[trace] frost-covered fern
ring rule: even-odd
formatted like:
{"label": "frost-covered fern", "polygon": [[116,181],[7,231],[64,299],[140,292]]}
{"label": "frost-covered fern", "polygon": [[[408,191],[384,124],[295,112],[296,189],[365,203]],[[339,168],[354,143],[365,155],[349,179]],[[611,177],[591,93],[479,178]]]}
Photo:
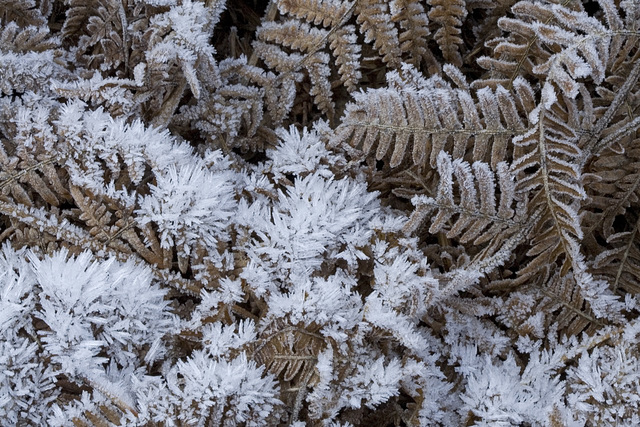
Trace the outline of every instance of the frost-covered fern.
{"label": "frost-covered fern", "polygon": [[457,426],[599,426],[640,424],[639,346],[640,236],[640,5],[637,1],[287,0],[258,1],[192,0],[10,0],[0,2],[0,425],[5,426]]}

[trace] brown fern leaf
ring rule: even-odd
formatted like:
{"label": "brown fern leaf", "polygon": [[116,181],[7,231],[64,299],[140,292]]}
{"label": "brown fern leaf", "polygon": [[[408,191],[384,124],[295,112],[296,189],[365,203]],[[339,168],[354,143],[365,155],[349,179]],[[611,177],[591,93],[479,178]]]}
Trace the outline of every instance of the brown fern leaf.
{"label": "brown fern leaf", "polygon": [[418,65],[421,61],[425,61],[429,67],[433,67],[436,62],[428,46],[428,37],[430,34],[428,27],[429,21],[423,5],[420,1],[412,0],[397,0],[391,4],[392,19],[394,23],[398,23],[401,29],[399,36],[400,47],[401,51],[409,53],[414,65]]}
{"label": "brown fern leaf", "polygon": [[586,185],[587,193],[590,197],[589,210],[593,212],[589,214],[590,230],[599,232],[605,239],[622,230],[615,230],[614,223],[617,217],[623,215],[632,207],[636,207],[640,200],[640,173],[638,169],[640,162],[640,151],[636,146],[638,139],[632,139],[630,145],[624,144],[622,152],[618,153],[608,150],[588,165],[589,174],[586,178]]}
{"label": "brown fern leaf", "polygon": [[316,380],[313,372],[315,368],[318,354],[326,347],[325,338],[313,331],[300,327],[286,325],[281,329],[267,332],[266,336],[260,340],[255,349],[253,356],[257,363],[266,366],[269,371],[292,388],[313,385]]}
{"label": "brown fern leaf", "polygon": [[469,91],[445,86],[418,90],[411,88],[396,90],[388,88],[371,90],[354,95],[354,103],[348,104],[344,118],[336,133],[338,142],[347,142],[352,146],[361,149],[364,155],[368,155],[375,149],[376,160],[388,159],[391,168],[402,164],[411,142],[413,164],[423,166],[428,161],[431,167],[436,167],[438,154],[443,150],[453,153],[454,158],[468,157],[474,161],[488,161],[494,170],[498,163],[508,157],[508,143],[510,138],[523,132],[524,127],[513,99],[502,87],[495,92],[487,88],[477,92],[478,103]]}
{"label": "brown fern leaf", "polygon": [[[330,79],[329,57],[326,53],[320,52],[327,44],[329,32],[294,20],[289,20],[282,23],[268,22],[264,23],[256,32],[257,38],[273,45],[282,45],[300,51],[306,55],[302,57],[294,56],[300,60],[292,62],[283,67],[281,62],[270,62],[270,58],[262,57],[268,65],[275,65],[280,73],[288,74],[301,65],[306,69],[311,81],[311,88],[310,93],[313,97],[314,103],[332,120],[334,111]],[[263,54],[270,51],[260,48],[263,44],[256,44],[256,53]]]}
{"label": "brown fern leaf", "polygon": [[528,337],[533,340],[548,339],[546,335],[551,328],[564,335],[571,336],[585,332],[592,334],[602,326],[602,322],[598,320],[582,295],[572,276],[568,275],[563,278],[554,274],[547,282],[540,285],[532,284],[509,294],[502,305],[497,319],[520,337]]}
{"label": "brown fern leaf", "polygon": [[[561,274],[565,275],[580,257],[577,244],[583,235],[578,216],[579,203],[587,196],[580,183],[581,172],[580,167],[570,160],[580,156],[581,152],[576,143],[578,139],[575,130],[561,118],[567,115],[557,101],[553,87],[548,83],[543,89],[542,100],[532,114],[535,123],[526,134],[514,138],[513,142],[520,150],[511,168],[517,177],[517,192],[524,194],[531,194],[529,207],[535,210],[541,208],[543,213],[533,230],[532,239],[532,246],[526,254],[534,259],[525,267],[519,271],[521,278],[529,278],[541,269],[545,269],[563,256]],[[525,84],[522,80],[515,84]]]}
{"label": "brown fern leaf", "polygon": [[[148,25],[148,20],[144,14],[145,8],[132,8],[125,2],[106,0],[97,0],[89,2],[71,1],[67,16],[61,31],[63,39],[66,43],[73,43],[77,45],[76,59],[82,65],[90,69],[113,70],[117,72],[118,77],[127,77],[131,70],[129,66],[132,53],[131,49],[135,42],[140,43],[140,37],[130,30],[135,29],[139,32]],[[138,59],[142,59],[137,53]]]}
{"label": "brown fern leaf", "polygon": [[311,82],[311,88],[310,93],[314,98],[314,102],[327,117],[330,122],[333,121],[335,109],[332,99],[332,94],[331,85],[329,79],[331,72],[328,66],[329,55],[321,52],[318,52],[313,55],[309,56],[305,63],[305,67],[308,71]]}
{"label": "brown fern leaf", "polygon": [[637,210],[640,200],[640,175],[638,171],[640,164],[640,151],[636,147],[638,140],[634,134],[617,140],[620,152],[616,152],[611,149],[604,150],[601,155],[587,164],[586,170],[590,171],[585,180],[589,201],[583,220],[585,228],[585,249],[594,261],[592,267],[594,276],[605,279],[610,285],[613,292],[626,292],[634,294],[640,292],[640,283],[638,279],[638,265],[640,253],[638,251],[638,229]]}
{"label": "brown fern leaf", "polygon": [[491,48],[495,57],[484,56],[477,59],[477,64],[491,72],[491,77],[474,83],[478,86],[495,85],[500,84],[506,87],[510,88],[516,77],[532,75],[534,67],[541,62],[546,61],[551,54],[541,43],[535,31],[532,27],[531,22],[542,22],[546,24],[553,22],[554,18],[549,8],[553,3],[545,4],[526,1],[520,1],[511,8],[516,18],[504,17],[498,20],[498,25],[501,30],[507,32],[508,37],[497,37],[487,42],[487,47]]}
{"label": "brown fern leaf", "polygon": [[118,388],[104,380],[100,381],[95,381],[87,378],[83,378],[84,382],[91,390],[93,402],[83,411],[82,416],[75,417],[71,420],[75,426],[100,427],[111,427],[120,426],[127,422],[126,419],[137,418],[139,414],[135,404],[130,398],[120,394]]}
{"label": "brown fern leaf", "polygon": [[388,2],[377,0],[357,0],[356,5],[357,22],[360,26],[360,31],[365,35],[365,43],[374,42],[373,47],[380,52],[383,61],[393,68],[399,67],[401,54],[400,43],[398,36],[398,32],[392,22],[392,18],[388,9]]}
{"label": "brown fern leaf", "polygon": [[608,281],[613,291],[617,292],[621,289],[631,294],[636,294],[640,293],[640,232],[639,228],[640,223],[636,222],[632,230],[611,235],[607,240],[608,248],[599,253],[596,257],[593,264],[593,273],[595,277],[602,277]]}
{"label": "brown fern leaf", "polygon": [[59,41],[51,36],[48,28],[44,26],[39,27],[31,26],[21,28],[14,21],[4,26],[0,35],[0,45],[3,49],[21,53],[34,52],[41,52],[58,47]]}
{"label": "brown fern leaf", "polygon": [[462,57],[460,51],[460,47],[463,43],[463,39],[460,37],[462,24],[467,15],[466,5],[464,0],[429,0],[428,2],[431,7],[428,13],[429,19],[441,26],[433,36],[437,42],[446,62],[450,63],[458,67],[462,66]]}
{"label": "brown fern leaf", "polygon": [[[476,246],[496,238],[505,229],[522,227],[523,218],[516,216],[516,209],[521,216],[526,209],[522,203],[516,206],[515,193],[515,183],[506,163],[498,164],[496,175],[499,181],[499,204],[496,198],[496,185],[494,174],[486,163],[476,162],[472,165],[460,159],[453,160],[449,154],[442,152],[437,157],[437,166],[440,179],[436,197],[415,196],[412,201],[416,208],[409,221],[410,228],[405,227],[406,232],[416,228],[423,219],[431,216],[429,233],[434,234],[446,229],[446,238],[459,238],[461,243],[473,242]],[[429,215],[435,210],[435,215]],[[501,235],[501,241],[506,236]]]}
{"label": "brown fern leaf", "polygon": [[[66,177],[64,172],[55,166],[62,160],[61,156],[51,153],[51,141],[56,133],[53,127],[42,117],[23,117],[16,121],[15,136],[11,142],[0,143],[0,194],[7,196],[11,195],[16,200],[26,206],[41,206],[45,205],[58,206],[63,201],[69,201],[70,195],[66,188]],[[46,108],[39,112],[45,115],[49,112]],[[39,133],[31,133],[39,127]]]}
{"label": "brown fern leaf", "polygon": [[349,92],[355,91],[358,83],[362,76],[360,70],[360,57],[361,47],[357,42],[357,38],[355,32],[355,27],[352,25],[347,25],[337,29],[329,35],[330,48],[336,59],[336,65],[338,65],[338,73],[342,82],[347,88]]}
{"label": "brown fern leaf", "polygon": [[260,40],[271,43],[286,46],[304,52],[313,52],[324,47],[328,35],[328,31],[324,29],[310,26],[304,22],[301,23],[296,20],[290,19],[283,22],[265,22],[261,27],[256,30],[256,37]]}
{"label": "brown fern leaf", "polygon": [[38,6],[37,2],[34,0],[7,0],[0,3],[0,23],[6,25],[12,22],[14,22],[21,27],[34,26],[38,27],[47,24],[47,20]]}
{"label": "brown fern leaf", "polygon": [[602,327],[602,322],[597,319],[583,295],[579,286],[577,286],[573,275],[568,275],[564,277],[554,276],[541,288],[535,288],[534,293],[539,295],[541,291],[543,297],[533,311],[534,314],[538,312],[546,314],[545,324],[545,330],[553,323],[557,324],[559,332],[560,331],[568,336],[576,336],[583,332],[592,334],[598,329]]}
{"label": "brown fern leaf", "polygon": [[[349,90],[353,90],[361,77],[358,70],[360,61],[360,50],[357,44],[353,26],[345,25],[353,12],[355,5],[347,3],[341,5],[334,2],[319,0],[297,2],[281,1],[275,2],[282,16],[281,21],[266,20],[256,31],[256,39],[253,43],[254,55],[261,59],[268,68],[277,71],[277,77],[265,87],[265,97],[267,110],[275,125],[280,124],[291,111],[298,94],[299,89],[296,84],[302,81],[302,69],[309,76],[311,87],[309,94],[313,103],[325,114],[333,116],[332,66],[325,51],[329,47],[337,59],[335,70]],[[328,30],[317,26],[331,27]]]}
{"label": "brown fern leaf", "polygon": [[338,2],[326,0],[279,0],[277,3],[279,11],[294,16],[299,19],[303,19],[308,22],[312,22],[316,25],[322,25],[325,27],[331,27],[338,26],[349,13],[352,6],[351,2]]}
{"label": "brown fern leaf", "polygon": [[625,31],[624,24],[616,8],[606,1],[599,2],[603,12],[600,19],[592,16],[584,10],[580,2],[532,2],[527,0],[516,3],[512,8],[515,18],[503,17],[498,22],[499,27],[509,35],[505,38],[501,36],[487,43],[493,49],[494,57],[480,57],[477,64],[492,72],[492,77],[475,82],[475,87],[500,84],[510,89],[517,76],[533,77],[537,79],[551,81],[565,94],[574,99],[578,94],[581,80],[588,79],[599,85],[603,82],[608,68],[617,63],[619,64],[630,51],[627,46],[624,50],[625,38],[635,39],[638,35],[636,30]]}

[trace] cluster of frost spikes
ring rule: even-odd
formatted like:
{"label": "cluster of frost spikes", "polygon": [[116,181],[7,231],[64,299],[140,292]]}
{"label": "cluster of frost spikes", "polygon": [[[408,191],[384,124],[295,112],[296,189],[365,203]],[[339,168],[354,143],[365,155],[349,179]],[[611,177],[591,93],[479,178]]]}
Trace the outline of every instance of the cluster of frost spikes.
{"label": "cluster of frost spikes", "polygon": [[[428,396],[419,410],[423,418],[444,419],[443,410],[449,388],[434,361],[437,344],[417,326],[431,294],[438,285],[414,239],[404,239],[399,231],[407,217],[383,207],[374,193],[369,192],[363,176],[354,170],[353,175],[337,176],[336,171],[346,170],[344,158],[327,150],[319,135],[324,126],[319,122],[317,130],[299,132],[293,128],[279,131],[281,142],[275,149],[267,151],[269,160],[256,166],[247,177],[245,189],[253,198],[239,203],[238,223],[240,248],[249,259],[240,276],[254,294],[263,297],[268,308],[257,328],[258,333],[269,335],[283,328],[313,328],[325,343],[315,368],[319,381],[307,399],[310,418],[332,423],[342,409],[375,408],[402,393]],[[359,291],[357,278],[370,261],[372,293],[364,294]],[[373,338],[378,332],[388,336],[396,350],[383,349]],[[386,242],[387,235],[395,236],[394,243]],[[339,372],[352,372],[342,379]]]}
{"label": "cluster of frost spikes", "polygon": [[0,314],[3,326],[0,359],[0,417],[10,426],[26,421],[42,426],[54,407],[50,405],[60,393],[55,383],[62,378],[77,384],[98,383],[110,384],[108,372],[114,369],[134,371],[165,357],[166,348],[163,337],[174,330],[177,324],[165,300],[166,290],[152,283],[151,271],[132,262],[121,263],[112,259],[97,261],[87,251],[71,258],[65,249],[44,257],[29,250],[16,251],[6,245],[0,250],[0,263],[2,267],[0,277]]}

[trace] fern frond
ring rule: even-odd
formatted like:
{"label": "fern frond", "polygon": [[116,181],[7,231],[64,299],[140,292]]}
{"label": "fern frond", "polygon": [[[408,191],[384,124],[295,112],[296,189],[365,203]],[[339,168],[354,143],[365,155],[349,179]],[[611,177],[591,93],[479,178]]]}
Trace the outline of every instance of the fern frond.
{"label": "fern frond", "polygon": [[325,27],[333,27],[339,25],[346,15],[347,16],[354,3],[353,1],[315,0],[279,0],[277,3],[278,9],[282,12],[313,23],[316,25],[322,25]]}
{"label": "fern frond", "polygon": [[311,81],[310,95],[314,97],[314,102],[327,117],[330,122],[334,120],[334,104],[332,100],[332,91],[329,79],[331,71],[328,65],[329,55],[321,52],[317,52],[309,57],[305,64],[307,70]]}
{"label": "fern frond", "polygon": [[460,53],[460,46],[464,42],[460,36],[462,24],[467,15],[466,5],[464,0],[429,0],[428,2],[431,7],[428,14],[430,20],[438,24],[440,27],[433,36],[437,42],[446,62],[450,63],[458,67],[462,66],[462,57]]}
{"label": "fern frond", "polygon": [[380,52],[383,61],[393,68],[396,68],[400,63],[401,52],[398,32],[392,22],[392,18],[389,12],[387,2],[378,0],[357,0],[356,5],[357,22],[360,26],[360,31],[365,35],[365,43],[373,42],[374,48]]}
{"label": "fern frond", "polygon": [[561,118],[564,114],[555,97],[555,92],[551,84],[546,84],[543,90],[542,99],[539,105],[532,113],[531,119],[535,124],[526,134],[514,138],[513,143],[521,150],[512,165],[512,171],[518,177],[516,192],[532,194],[529,207],[543,209],[543,214],[533,232],[532,248],[526,254],[535,258],[519,272],[524,277],[531,277],[539,268],[546,268],[564,254],[561,272],[564,276],[574,266],[574,262],[579,255],[576,251],[577,243],[583,236],[577,212],[577,205],[587,196],[580,183],[582,171],[571,159],[579,157],[582,151],[576,146],[577,136],[574,130]]}
{"label": "fern frond", "polygon": [[38,27],[47,24],[47,17],[43,15],[42,10],[38,7],[38,3],[34,0],[7,0],[0,3],[0,23],[3,26],[8,24],[14,22],[21,27],[34,26]]}
{"label": "fern frond", "polygon": [[421,2],[414,0],[394,0],[390,6],[392,15],[392,20],[400,25],[401,30],[399,35],[400,48],[403,53],[408,52],[414,64],[417,65],[422,61],[426,62],[428,66],[432,66],[436,61],[428,46],[430,31],[428,27],[429,21],[426,13],[424,7]]}
{"label": "fern frond", "polygon": [[545,321],[546,326],[554,323],[558,323],[558,329],[569,336],[576,336],[583,332],[592,333],[598,328],[602,326],[602,322],[598,320],[591,309],[589,304],[582,294],[580,286],[576,286],[575,278],[571,274],[564,277],[554,276],[541,288],[536,287],[534,292],[539,293],[541,290],[543,297],[538,304],[534,311],[547,314]]}
{"label": "fern frond", "polygon": [[474,100],[472,93],[467,90],[445,87],[417,90],[374,89],[354,95],[354,103],[348,104],[344,119],[336,132],[338,141],[347,141],[353,147],[360,147],[364,155],[368,155],[375,149],[376,160],[388,159],[391,168],[402,164],[411,142],[412,148],[412,160],[415,165],[423,166],[428,160],[431,167],[436,167],[438,154],[443,150],[451,152],[457,158],[466,156],[473,146],[471,158],[475,161],[488,161],[495,170],[499,162],[507,158],[507,144],[510,138],[524,132],[524,127],[513,99],[504,89],[500,88],[494,92],[487,88],[477,92],[478,102]]}
{"label": "fern frond", "polygon": [[334,56],[335,56],[341,81],[347,88],[349,92],[355,91],[356,87],[362,76],[360,69],[360,59],[361,47],[357,42],[357,37],[355,33],[355,27],[352,25],[346,25],[329,34],[330,47]]}
{"label": "fern frond", "polygon": [[[533,75],[533,68],[539,63],[547,60],[551,54],[541,43],[532,25],[533,21],[548,24],[552,22],[554,18],[549,8],[555,3],[539,3],[528,1],[520,1],[511,7],[515,17],[503,17],[498,20],[498,25],[501,30],[507,33],[508,37],[498,37],[487,42],[487,46],[492,49],[494,57],[484,56],[477,59],[478,65],[490,71],[492,75],[487,79],[474,82],[474,85],[483,87],[487,85],[495,86],[499,84],[511,89],[514,80],[519,76]],[[571,8],[575,4],[569,4]]]}
{"label": "fern frond", "polygon": [[4,26],[0,35],[0,45],[2,49],[20,53],[35,52],[43,52],[47,50],[57,48],[60,44],[57,38],[51,36],[49,29],[45,26],[38,27],[34,26],[20,27],[13,21]]}
{"label": "fern frond", "polygon": [[253,353],[254,359],[260,364],[266,366],[268,370],[291,388],[304,387],[311,385],[318,380],[314,374],[318,354],[326,347],[325,338],[315,332],[306,330],[302,327],[285,327],[269,334],[258,343]]}
{"label": "fern frond", "polygon": [[303,52],[312,52],[324,47],[328,35],[328,31],[324,29],[310,26],[304,22],[301,23],[296,20],[290,19],[283,22],[265,22],[256,32],[256,37],[262,41],[274,44],[279,44]]}
{"label": "fern frond", "polygon": [[503,17],[498,22],[499,27],[508,33],[507,38],[496,38],[487,44],[494,49],[494,57],[480,57],[477,63],[494,74],[491,78],[474,83],[476,87],[480,86],[501,84],[510,88],[517,76],[532,76],[543,81],[547,80],[557,85],[560,91],[573,99],[579,94],[579,82],[585,79],[590,79],[597,84],[601,84],[604,80],[607,70],[624,59],[629,52],[628,43],[623,50],[626,39],[635,39],[639,36],[636,28],[625,28],[618,12],[611,2],[604,0],[599,2],[602,6],[604,19],[591,16],[577,2],[534,2],[526,0],[517,3],[512,8],[515,18]]}
{"label": "fern frond", "polygon": [[499,203],[496,197],[496,185],[494,174],[486,163],[476,162],[471,165],[460,158],[453,160],[448,153],[442,152],[437,157],[437,168],[440,179],[436,199],[417,195],[411,202],[417,207],[410,220],[411,228],[415,229],[420,221],[416,221],[417,217],[425,218],[435,210],[435,214],[430,221],[429,233],[434,234],[447,229],[446,233],[447,239],[459,238],[461,243],[472,242],[476,245],[484,243],[495,238],[503,229],[520,226],[515,211],[523,212],[522,206],[516,207],[515,183],[507,164],[503,162],[499,163],[495,174],[499,181]]}
{"label": "fern frond", "polygon": [[71,1],[65,22],[62,28],[61,33],[64,41],[77,41],[79,47],[76,58],[83,65],[92,69],[117,69],[121,64],[128,67],[131,37],[128,33],[129,18],[127,16],[128,9],[121,2],[105,0],[96,0],[89,2]]}
{"label": "fern frond", "polygon": [[616,292],[620,289],[633,295],[640,293],[640,237],[639,222],[636,223],[632,230],[618,233],[612,235],[607,239],[607,243],[611,249],[606,249],[596,256],[593,264],[594,274],[597,277],[602,277],[608,280],[613,291]]}
{"label": "fern frond", "polygon": [[593,224],[589,229],[598,231],[606,239],[615,234],[614,223],[617,216],[624,215],[631,206],[637,206],[640,199],[640,174],[637,169],[640,162],[640,151],[633,146],[639,139],[631,139],[630,145],[625,144],[622,153],[618,153],[608,150],[588,165],[589,175],[587,176],[586,187],[590,198],[589,211],[599,212],[589,218],[589,223]]}

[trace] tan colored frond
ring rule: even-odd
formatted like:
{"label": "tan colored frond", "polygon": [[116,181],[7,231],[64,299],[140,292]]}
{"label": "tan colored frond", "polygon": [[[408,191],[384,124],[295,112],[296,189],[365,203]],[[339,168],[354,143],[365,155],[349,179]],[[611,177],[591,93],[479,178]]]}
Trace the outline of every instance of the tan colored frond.
{"label": "tan colored frond", "polygon": [[330,27],[337,26],[340,22],[344,20],[352,7],[352,2],[339,2],[323,0],[277,0],[278,9],[282,12],[318,25],[322,24],[325,27]]}
{"label": "tan colored frond", "polygon": [[640,221],[637,221],[634,227],[631,231],[617,233],[610,236],[607,240],[608,247],[613,247],[610,249],[605,249],[595,257],[593,268],[595,276],[605,278],[610,284],[613,291],[615,292],[621,289],[633,295],[640,294],[640,231],[639,229]]}
{"label": "tan colored frond", "polygon": [[326,42],[328,31],[316,27],[312,27],[305,23],[294,20],[289,20],[282,22],[265,22],[256,32],[256,37],[265,42],[281,45],[304,52],[312,52],[317,50],[323,48]]}
{"label": "tan colored frond", "polygon": [[11,22],[14,22],[21,27],[34,26],[38,27],[47,24],[47,17],[43,15],[41,9],[37,7],[37,2],[34,0],[5,0],[0,3],[0,24],[7,24]]}
{"label": "tan colored frond", "polygon": [[15,22],[11,22],[4,27],[0,33],[0,45],[3,49],[21,53],[34,52],[41,52],[58,47],[60,42],[57,39],[52,37],[48,28],[44,26],[39,27],[31,26],[24,28],[20,28]]}
{"label": "tan colored frond", "polygon": [[[577,336],[584,331],[591,334],[603,325],[595,316],[591,310],[588,303],[581,294],[580,287],[576,285],[573,275],[563,277],[556,276],[550,279],[549,283],[543,284],[541,289],[543,297],[540,302],[535,311],[543,313],[547,315],[546,324],[557,323],[559,329],[568,336]],[[541,292],[537,288],[534,292]]]}
{"label": "tan colored frond", "polygon": [[361,80],[360,63],[360,55],[361,47],[357,42],[357,38],[355,32],[355,28],[352,24],[340,28],[329,35],[330,47],[336,59],[336,63],[338,66],[338,70],[342,83],[346,86],[348,91],[352,92],[356,90],[356,84]]}
{"label": "tan colored frond", "polygon": [[515,17],[503,17],[498,22],[499,27],[507,33],[507,37],[498,37],[488,42],[487,46],[493,49],[493,57],[486,56],[478,59],[478,64],[492,73],[491,77],[474,82],[474,87],[501,84],[510,89],[517,76],[532,77],[554,83],[563,93],[572,98],[577,96],[580,90],[580,82],[587,78],[598,84],[603,81],[609,67],[623,62],[629,50],[623,47],[626,39],[638,38],[637,28],[633,27],[626,31],[618,11],[608,2],[601,2],[604,14],[598,17],[593,16],[582,8],[582,4],[578,2],[562,1],[546,1],[534,2],[526,0],[516,3],[511,9]]}
{"label": "tan colored frond", "polygon": [[428,46],[430,32],[428,27],[429,21],[422,2],[415,0],[401,0],[393,2],[392,15],[393,22],[398,23],[401,29],[399,35],[400,48],[402,52],[409,53],[413,64],[416,65],[423,61],[427,64],[431,73],[436,73],[434,67],[437,63]]}
{"label": "tan colored frond", "polygon": [[631,206],[637,206],[640,199],[640,174],[637,167],[640,163],[640,150],[636,146],[638,139],[632,139],[621,154],[608,150],[587,165],[587,169],[590,173],[586,181],[586,189],[590,199],[590,211],[595,212],[589,219],[589,231],[599,231],[605,239],[616,233],[614,222],[618,216],[624,215]]}
{"label": "tan colored frond", "polygon": [[[436,198],[421,196],[414,197],[411,202],[417,207],[409,222],[414,230],[419,224],[415,217],[426,218],[431,216],[429,233],[434,234],[445,230],[448,239],[459,238],[461,243],[472,242],[476,245],[485,243],[493,239],[506,229],[510,228],[515,230],[524,226],[524,219],[515,217],[516,208],[515,187],[512,176],[506,163],[499,163],[496,174],[500,186],[496,186],[494,174],[486,163],[476,162],[472,165],[460,159],[453,160],[449,154],[442,152],[437,157],[439,180]],[[524,207],[517,207],[518,212],[523,211]],[[405,232],[413,231],[405,227]],[[499,202],[495,195],[499,193]],[[499,239],[505,239],[504,234]]]}
{"label": "tan colored frond", "polygon": [[464,0],[429,0],[428,2],[431,7],[428,13],[429,19],[440,26],[440,27],[433,36],[437,42],[446,62],[450,63],[458,67],[462,66],[462,57],[460,51],[460,47],[463,43],[461,36],[461,27],[463,22],[467,15],[466,5]]}
{"label": "tan colored frond", "polygon": [[64,40],[77,40],[79,49],[76,55],[77,60],[89,68],[103,70],[108,68],[117,69],[122,65],[125,69],[129,67],[131,41],[132,37],[129,33],[129,21],[139,21],[141,17],[128,15],[135,11],[128,8],[121,2],[113,0],[94,0],[87,2],[72,0],[61,33]]}
{"label": "tan colored frond", "polygon": [[331,72],[328,65],[329,55],[318,52],[308,58],[305,64],[307,70],[311,81],[311,86],[310,93],[313,97],[314,102],[318,107],[327,117],[330,122],[334,119],[334,104],[332,100],[332,91],[329,79]]}
{"label": "tan colored frond", "polygon": [[514,136],[522,133],[524,129],[510,95],[505,90],[498,90],[498,97],[488,89],[478,92],[479,103],[475,101],[471,93],[460,89],[444,88],[440,89],[408,90],[376,89],[354,95],[354,103],[348,104],[343,122],[337,129],[337,140],[361,149],[364,155],[369,155],[375,149],[376,160],[388,159],[391,167],[396,167],[405,161],[405,156],[411,146],[413,164],[421,166],[428,161],[431,167],[435,167],[438,153],[443,150],[452,152],[456,158],[466,156],[471,149],[473,161],[489,161],[495,170],[499,162],[507,158],[507,142]]}
{"label": "tan colored frond", "polygon": [[578,139],[576,133],[561,117],[564,112],[556,101],[552,86],[546,86],[543,90],[543,97],[533,114],[536,124],[524,135],[514,138],[513,143],[519,148],[517,157],[512,165],[512,170],[517,176],[516,192],[531,195],[529,206],[534,209],[542,209],[542,216],[533,229],[531,245],[527,255],[534,258],[519,273],[523,279],[535,274],[539,270],[555,263],[559,258],[563,258],[561,272],[562,276],[577,266],[575,262],[579,255],[577,242],[582,238],[583,234],[578,214],[579,205],[586,195],[580,181],[582,170],[571,160],[579,157],[581,152],[576,143]]}
{"label": "tan colored frond", "polygon": [[300,327],[285,327],[262,339],[255,349],[253,356],[257,363],[266,366],[268,370],[281,380],[293,387],[312,385],[316,381],[311,378],[317,362],[317,356],[326,346],[324,337]]}
{"label": "tan colored frond", "polygon": [[356,7],[357,21],[360,27],[360,32],[364,34],[366,43],[373,41],[374,48],[380,52],[383,61],[393,68],[396,68],[400,63],[401,52],[398,32],[392,22],[392,18],[388,9],[388,2],[379,0],[357,0]]}

